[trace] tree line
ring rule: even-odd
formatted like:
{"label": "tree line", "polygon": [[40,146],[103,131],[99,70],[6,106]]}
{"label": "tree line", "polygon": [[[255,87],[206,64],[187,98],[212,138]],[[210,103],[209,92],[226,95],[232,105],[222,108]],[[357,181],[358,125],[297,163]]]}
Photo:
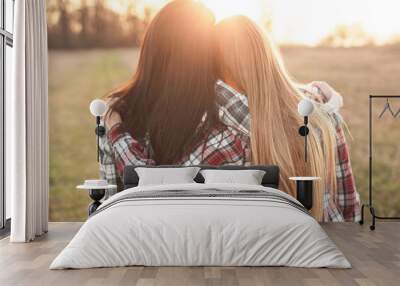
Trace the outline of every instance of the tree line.
{"label": "tree line", "polygon": [[[146,29],[152,17],[156,11],[152,8],[143,4],[143,0],[47,0],[48,38],[48,44],[50,49],[79,49],[102,48],[131,47],[139,47]],[[364,31],[363,26],[354,24],[349,26],[343,25],[337,26],[332,32],[327,35],[317,44],[318,46],[339,47],[364,46],[372,46],[376,44],[373,37]],[[272,21],[270,15],[266,15],[264,22],[262,24],[267,30],[272,31]],[[115,3],[123,3],[124,7],[121,11],[117,12],[110,7],[110,2]],[[386,44],[398,45],[400,42],[400,36],[396,35]],[[139,3],[143,8],[139,11]]]}
{"label": "tree line", "polygon": [[101,48],[130,47],[135,47],[139,46],[147,26],[154,12],[150,7],[145,7],[141,13],[137,10],[137,1],[129,1],[123,14],[118,13],[109,7],[106,0],[48,0],[47,5],[48,33],[48,44],[50,49],[78,49]]}

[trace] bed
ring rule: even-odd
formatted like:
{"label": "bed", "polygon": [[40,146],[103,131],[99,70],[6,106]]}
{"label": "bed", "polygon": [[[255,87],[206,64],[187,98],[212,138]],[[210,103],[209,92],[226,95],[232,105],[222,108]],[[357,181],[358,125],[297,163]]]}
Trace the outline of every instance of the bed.
{"label": "bed", "polygon": [[[50,265],[50,269],[113,267],[138,265],[151,266],[272,266],[350,268],[350,263],[318,224],[301,204],[290,196],[278,190],[279,176],[279,168],[275,166],[254,166],[248,167],[222,166],[217,169],[239,170],[248,169],[261,169],[265,171],[260,185],[251,185],[232,183],[205,183],[200,173],[196,176],[193,183],[138,186],[139,178],[134,167],[127,167],[124,176],[125,190],[106,200],[86,222],[72,240]],[[212,169],[217,167],[201,166],[202,169]]]}

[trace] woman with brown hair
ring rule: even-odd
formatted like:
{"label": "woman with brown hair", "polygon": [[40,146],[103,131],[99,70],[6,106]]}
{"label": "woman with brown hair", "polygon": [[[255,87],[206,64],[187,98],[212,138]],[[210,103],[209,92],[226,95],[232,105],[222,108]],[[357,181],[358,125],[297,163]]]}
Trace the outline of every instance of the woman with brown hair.
{"label": "woman with brown hair", "polygon": [[288,178],[292,176],[316,176],[322,179],[316,183],[314,195],[314,206],[312,212],[316,219],[326,221],[353,221],[359,218],[359,200],[351,167],[348,147],[345,140],[341,118],[329,104],[325,105],[317,104],[310,123],[309,146],[310,160],[306,163],[304,159],[304,141],[298,134],[298,129],[302,124],[302,118],[298,115],[297,106],[300,100],[308,96],[318,97],[318,93],[333,100],[338,100],[334,90],[324,83],[319,82],[306,86],[296,84],[290,77],[284,66],[279,53],[267,36],[255,23],[243,16],[237,16],[220,22],[217,26],[216,35],[220,65],[220,77],[224,80],[217,83],[218,100],[224,111],[223,118],[226,123],[234,126],[251,137],[251,163],[256,164],[275,164],[281,168],[281,189],[294,196],[295,186]]}
{"label": "woman with brown hair", "polygon": [[185,0],[178,0],[167,4],[155,17],[149,26],[144,39],[136,72],[132,79],[109,95],[109,110],[105,117],[107,136],[102,141],[103,158],[101,164],[102,177],[114,184],[126,165],[180,164],[185,165],[208,164],[212,165],[235,164],[245,164],[248,159],[249,142],[247,137],[233,128],[223,125],[219,120],[214,88],[217,77],[215,59],[214,19],[210,11],[198,2]]}

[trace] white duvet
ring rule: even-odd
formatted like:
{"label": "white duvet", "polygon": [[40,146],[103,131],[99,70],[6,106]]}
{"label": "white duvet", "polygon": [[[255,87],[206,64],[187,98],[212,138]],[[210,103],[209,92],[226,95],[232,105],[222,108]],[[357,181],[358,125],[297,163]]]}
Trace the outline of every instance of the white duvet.
{"label": "white duvet", "polygon": [[273,200],[265,200],[261,198],[231,197],[200,197],[144,198],[136,200],[120,200],[137,192],[179,190],[186,190],[204,192],[208,190],[227,191],[253,190],[264,191],[269,194],[283,196],[292,201],[298,202],[291,197],[275,189],[252,185],[214,184],[181,184],[171,185],[138,187],[126,190],[113,196],[101,205],[98,213],[89,218],[72,240],[51,264],[50,269],[106,267],[126,266],[130,265],[163,266],[278,266],[350,268],[350,263],[313,218],[292,205]]}

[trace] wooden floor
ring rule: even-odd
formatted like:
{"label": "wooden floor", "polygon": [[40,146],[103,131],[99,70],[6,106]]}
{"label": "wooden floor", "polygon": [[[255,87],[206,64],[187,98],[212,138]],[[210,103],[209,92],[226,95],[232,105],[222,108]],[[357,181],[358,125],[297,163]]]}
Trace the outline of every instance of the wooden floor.
{"label": "wooden floor", "polygon": [[360,226],[356,224],[331,224],[323,226],[330,236],[344,253],[352,264],[353,268],[348,270],[322,269],[308,269],[277,267],[139,267],[109,268],[82,270],[48,270],[49,264],[75,234],[80,227],[82,223],[50,223],[49,233],[43,237],[29,244],[10,244],[7,237],[0,241],[0,286],[35,285],[71,286],[80,285],[138,285],[142,286],[163,285],[171,286],[188,285],[225,285],[229,286],[240,285],[250,286],[273,285],[380,285],[385,286],[400,285],[400,222],[379,222],[375,232],[371,232],[367,226]]}

